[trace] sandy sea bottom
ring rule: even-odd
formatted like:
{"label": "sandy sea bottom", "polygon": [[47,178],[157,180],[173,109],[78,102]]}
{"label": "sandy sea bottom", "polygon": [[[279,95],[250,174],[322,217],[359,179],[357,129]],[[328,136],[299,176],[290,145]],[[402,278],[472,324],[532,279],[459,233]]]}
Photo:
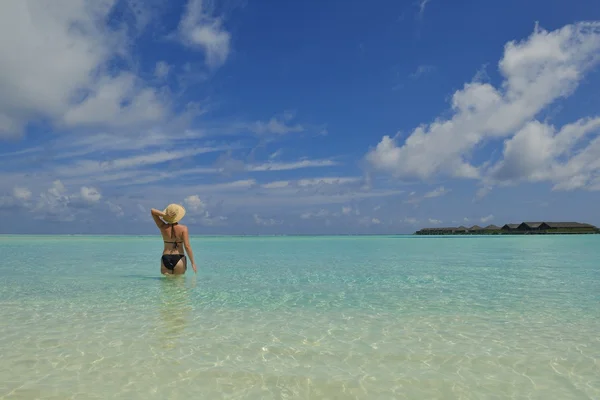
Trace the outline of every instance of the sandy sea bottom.
{"label": "sandy sea bottom", "polygon": [[[193,244],[201,269],[198,275],[171,279],[160,277],[157,265],[161,244],[156,238],[67,237],[0,237],[0,253],[22,255],[18,269],[3,257],[0,272],[0,399],[182,399],[186,398],[297,399],[600,399],[600,236],[462,238],[361,237],[245,238],[195,238]],[[69,255],[65,258],[63,249],[69,239]]]}

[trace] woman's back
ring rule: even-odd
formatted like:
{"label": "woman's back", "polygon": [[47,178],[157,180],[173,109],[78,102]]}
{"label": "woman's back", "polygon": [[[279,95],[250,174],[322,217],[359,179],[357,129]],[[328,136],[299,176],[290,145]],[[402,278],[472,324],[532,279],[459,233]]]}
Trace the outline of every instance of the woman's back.
{"label": "woman's back", "polygon": [[161,234],[163,238],[164,246],[164,252],[168,252],[173,253],[178,252],[183,254],[184,248],[184,236],[187,226],[176,223],[174,224],[168,224],[161,228]]}

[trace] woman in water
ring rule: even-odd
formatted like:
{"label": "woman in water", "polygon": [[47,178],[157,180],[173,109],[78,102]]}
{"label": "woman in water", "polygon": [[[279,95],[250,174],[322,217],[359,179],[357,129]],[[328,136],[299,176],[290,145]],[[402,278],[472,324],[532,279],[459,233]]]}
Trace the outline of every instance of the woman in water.
{"label": "woman in water", "polygon": [[189,256],[194,272],[197,273],[197,269],[189,240],[189,235],[187,226],[178,224],[185,214],[186,210],[182,206],[175,204],[171,204],[163,211],[155,209],[151,209],[151,214],[162,235],[164,243],[164,247],[163,254],[161,258],[161,273],[164,275],[180,275],[185,274],[187,267],[187,262],[185,252]]}

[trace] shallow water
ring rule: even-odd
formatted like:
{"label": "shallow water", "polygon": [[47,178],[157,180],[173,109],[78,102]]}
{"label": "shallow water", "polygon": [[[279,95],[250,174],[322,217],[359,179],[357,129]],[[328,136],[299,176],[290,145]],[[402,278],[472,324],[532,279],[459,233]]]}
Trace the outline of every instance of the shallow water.
{"label": "shallow water", "polygon": [[298,399],[600,399],[600,235],[577,236],[481,237],[196,237],[192,242],[200,270],[196,277],[190,267],[184,278],[161,278],[159,260],[162,243],[159,237],[61,236],[0,236],[0,399],[182,399],[187,398]]}

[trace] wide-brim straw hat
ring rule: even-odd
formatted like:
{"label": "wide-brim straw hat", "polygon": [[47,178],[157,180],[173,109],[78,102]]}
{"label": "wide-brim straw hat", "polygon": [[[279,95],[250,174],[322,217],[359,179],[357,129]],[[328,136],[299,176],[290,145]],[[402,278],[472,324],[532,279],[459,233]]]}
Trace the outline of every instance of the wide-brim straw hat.
{"label": "wide-brim straw hat", "polygon": [[163,212],[164,212],[163,220],[168,223],[176,223],[182,219],[186,212],[185,208],[178,204],[169,204]]}

